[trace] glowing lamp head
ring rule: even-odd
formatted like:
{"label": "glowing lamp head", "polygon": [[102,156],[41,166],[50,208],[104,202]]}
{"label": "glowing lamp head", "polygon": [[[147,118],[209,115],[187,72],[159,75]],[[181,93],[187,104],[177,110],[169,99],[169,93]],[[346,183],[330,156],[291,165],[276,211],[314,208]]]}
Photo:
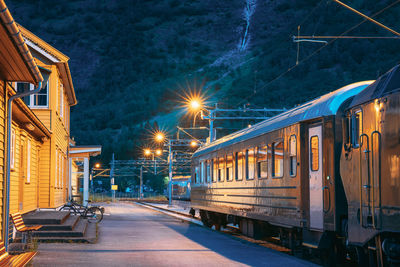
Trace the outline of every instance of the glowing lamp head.
{"label": "glowing lamp head", "polygon": [[190,146],[193,147],[197,147],[197,145],[198,145],[196,141],[191,141]]}
{"label": "glowing lamp head", "polygon": [[157,134],[156,132],[155,139],[157,142],[161,142],[164,141],[165,137],[165,136],[162,132],[158,132]]}
{"label": "glowing lamp head", "polygon": [[150,156],[151,154],[151,150],[149,149],[144,149],[144,155],[146,156]]}
{"label": "glowing lamp head", "polygon": [[100,163],[96,163],[95,166],[95,168],[100,168],[101,164],[100,166]]}
{"label": "glowing lamp head", "polygon": [[156,151],[156,155],[159,156],[163,155],[162,154],[162,150],[161,149],[157,149]]}

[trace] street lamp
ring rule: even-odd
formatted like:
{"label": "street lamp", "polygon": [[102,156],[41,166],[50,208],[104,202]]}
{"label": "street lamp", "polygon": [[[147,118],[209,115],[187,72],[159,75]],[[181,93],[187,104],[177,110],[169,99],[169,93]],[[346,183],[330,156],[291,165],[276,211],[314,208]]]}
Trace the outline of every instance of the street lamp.
{"label": "street lamp", "polygon": [[162,132],[158,132],[155,134],[155,138],[156,142],[160,143],[164,141],[165,139],[165,134]]}
{"label": "street lamp", "polygon": [[190,146],[193,147],[193,148],[198,146],[198,143],[195,141],[191,141]]}

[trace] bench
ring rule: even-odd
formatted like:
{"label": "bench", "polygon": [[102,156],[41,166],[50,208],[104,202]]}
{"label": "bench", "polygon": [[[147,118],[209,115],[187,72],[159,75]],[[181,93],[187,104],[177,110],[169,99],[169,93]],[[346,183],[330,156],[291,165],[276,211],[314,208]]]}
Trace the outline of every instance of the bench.
{"label": "bench", "polygon": [[0,242],[0,266],[9,266],[11,267],[24,266],[28,264],[36,254],[36,252],[26,252],[21,254],[15,255],[9,255],[6,251],[4,246],[4,242]]}
{"label": "bench", "polygon": [[[30,226],[26,226],[21,215],[21,213],[17,212],[18,213],[11,214],[11,217],[14,225],[17,231],[23,233],[23,234],[28,233],[28,236],[32,231],[36,231],[43,227],[41,226],[43,225]],[[24,236],[23,239],[25,239]]]}

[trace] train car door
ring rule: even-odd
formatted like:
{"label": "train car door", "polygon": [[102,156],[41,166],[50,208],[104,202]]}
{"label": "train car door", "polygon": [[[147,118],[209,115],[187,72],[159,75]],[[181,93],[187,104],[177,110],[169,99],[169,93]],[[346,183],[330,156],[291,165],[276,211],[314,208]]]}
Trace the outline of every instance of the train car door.
{"label": "train car door", "polygon": [[322,155],[322,126],[318,125],[309,128],[309,183],[310,205],[310,229],[323,230],[323,188]]}

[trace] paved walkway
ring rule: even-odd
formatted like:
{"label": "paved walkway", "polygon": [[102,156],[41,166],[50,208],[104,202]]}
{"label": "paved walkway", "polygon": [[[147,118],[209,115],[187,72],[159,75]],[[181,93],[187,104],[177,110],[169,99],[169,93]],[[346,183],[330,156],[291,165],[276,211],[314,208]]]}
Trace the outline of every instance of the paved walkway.
{"label": "paved walkway", "polygon": [[311,266],[312,264],[269,249],[246,242],[242,242],[224,234],[204,228],[138,205],[125,203],[106,204],[106,213],[110,214],[99,224],[100,236],[97,244],[72,244],[64,243],[60,244],[44,243],[39,245],[39,252],[33,261],[33,266],[225,266]]}

